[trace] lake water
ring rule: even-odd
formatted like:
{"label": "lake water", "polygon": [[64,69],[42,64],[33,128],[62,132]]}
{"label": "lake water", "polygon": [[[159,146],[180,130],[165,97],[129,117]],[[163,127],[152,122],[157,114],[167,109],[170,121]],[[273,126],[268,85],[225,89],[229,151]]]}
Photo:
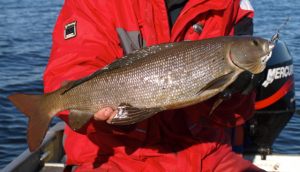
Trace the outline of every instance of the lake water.
{"label": "lake water", "polygon": [[[27,148],[26,139],[26,133],[27,119],[15,109],[6,97],[13,92],[42,93],[42,74],[47,63],[51,45],[51,33],[58,14],[60,10],[63,0],[46,1],[34,0],[4,0],[0,2],[0,139],[0,169],[10,162],[14,158]],[[281,31],[281,37],[287,44],[291,53],[294,58],[294,68],[296,84],[296,98],[299,103],[300,96],[300,37],[300,1],[282,0],[277,2],[273,0],[261,0],[251,1],[256,12],[255,21],[255,35],[270,38],[278,27],[284,22],[287,17],[290,17],[290,21],[286,27]],[[300,154],[300,115],[294,115],[274,144],[274,152]]]}

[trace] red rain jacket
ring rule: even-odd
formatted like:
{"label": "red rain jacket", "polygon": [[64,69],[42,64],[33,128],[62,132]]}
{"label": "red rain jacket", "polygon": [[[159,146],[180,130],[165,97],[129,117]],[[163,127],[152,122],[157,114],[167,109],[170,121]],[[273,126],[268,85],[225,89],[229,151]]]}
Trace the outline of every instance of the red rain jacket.
{"label": "red rain jacket", "polygon": [[[191,0],[185,5],[170,32],[167,11],[163,0],[66,0],[64,5],[57,21],[53,34],[53,46],[50,59],[44,75],[45,92],[50,92],[59,88],[64,81],[77,80],[94,72],[135,49],[161,43],[208,38],[226,35],[233,35],[235,24],[245,17],[253,17],[253,10],[247,0]],[[92,120],[81,134],[74,132],[67,126],[65,130],[65,149],[67,157],[67,164],[76,165],[78,171],[102,170],[121,171],[184,171],[188,172],[197,171],[228,171],[259,170],[250,163],[246,161],[231,151],[226,127],[240,125],[253,114],[254,94],[248,96],[236,95],[232,100],[223,102],[210,117],[207,115],[215,99],[213,99],[194,106],[174,111],[166,111],[142,122],[132,125],[119,127]],[[61,112],[58,116],[67,122],[68,114]],[[72,28],[67,27],[74,23]]]}

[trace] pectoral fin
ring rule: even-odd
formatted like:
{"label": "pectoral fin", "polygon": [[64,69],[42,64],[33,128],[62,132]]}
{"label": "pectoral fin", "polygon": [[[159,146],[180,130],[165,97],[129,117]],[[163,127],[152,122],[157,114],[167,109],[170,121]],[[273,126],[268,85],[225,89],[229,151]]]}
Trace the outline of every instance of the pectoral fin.
{"label": "pectoral fin", "polygon": [[118,112],[111,122],[112,124],[121,125],[127,125],[139,122],[154,115],[155,114],[163,110],[162,108],[137,108],[127,104],[122,104],[118,106]]}
{"label": "pectoral fin", "polygon": [[217,99],[214,103],[209,113],[209,115],[210,117],[215,110],[223,101],[223,99]]}
{"label": "pectoral fin", "polygon": [[231,72],[227,74],[217,78],[210,82],[197,93],[199,95],[206,91],[211,90],[215,90],[217,91],[221,89],[225,89],[223,87],[228,85],[237,77],[235,72]]}
{"label": "pectoral fin", "polygon": [[85,124],[90,120],[93,115],[93,113],[81,111],[79,110],[71,110],[69,116],[69,125],[72,129],[76,131],[77,130],[78,130]]}
{"label": "pectoral fin", "polygon": [[[197,93],[197,94],[202,96],[208,98],[212,97],[225,90],[229,85],[233,83],[234,79],[235,81],[238,76],[238,73],[234,72],[231,72],[218,78],[209,83]],[[209,113],[209,116],[213,113],[218,106],[223,102],[225,97],[220,97],[220,98],[215,101]],[[225,96],[225,92],[224,95]],[[230,96],[229,94],[228,96]]]}

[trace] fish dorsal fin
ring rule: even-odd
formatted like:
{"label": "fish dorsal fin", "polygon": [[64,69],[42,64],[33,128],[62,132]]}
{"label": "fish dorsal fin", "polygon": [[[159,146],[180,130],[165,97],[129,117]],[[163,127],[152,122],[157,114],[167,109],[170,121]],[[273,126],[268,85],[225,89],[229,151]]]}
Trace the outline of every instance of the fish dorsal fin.
{"label": "fish dorsal fin", "polygon": [[63,87],[64,89],[62,91],[61,95],[65,94],[66,93],[77,86],[95,77],[96,76],[101,74],[107,72],[107,69],[101,69],[88,76],[84,78],[74,81],[70,81]]}
{"label": "fish dorsal fin", "polygon": [[66,92],[72,88],[73,88],[73,85],[76,84],[77,81],[65,81],[61,84],[63,89],[63,91],[62,89],[61,95],[65,94]]}
{"label": "fish dorsal fin", "polygon": [[118,109],[118,113],[116,115],[112,120],[111,123],[117,125],[127,125],[136,123],[148,118],[163,110],[162,108],[137,108],[125,103],[124,104],[120,104],[117,109]]}
{"label": "fish dorsal fin", "polygon": [[93,113],[77,110],[70,110],[70,113],[68,117],[69,119],[69,123],[68,123],[71,128],[76,131],[77,130],[78,130],[84,126],[91,118],[93,115]]}
{"label": "fish dorsal fin", "polygon": [[68,87],[68,85],[73,85],[71,84],[75,81],[71,81],[68,80],[64,81],[61,83],[61,87]]}
{"label": "fish dorsal fin", "polygon": [[143,48],[136,50],[129,54],[121,58],[116,60],[110,64],[101,69],[98,70],[92,74],[86,77],[79,80],[69,82],[69,83],[62,92],[61,94],[64,94],[73,88],[91,79],[92,79],[98,75],[100,75],[108,71],[116,69],[127,66],[133,63],[138,60],[145,58],[150,55],[176,46],[180,43],[177,42],[175,43],[170,43],[155,45],[148,47]]}
{"label": "fish dorsal fin", "polygon": [[151,46],[142,48],[134,51],[121,58],[106,66],[104,69],[106,69],[110,70],[120,68],[131,64],[138,60],[145,58],[148,56],[164,50],[169,49],[178,45],[180,43],[176,42],[174,43],[168,43],[156,45]]}

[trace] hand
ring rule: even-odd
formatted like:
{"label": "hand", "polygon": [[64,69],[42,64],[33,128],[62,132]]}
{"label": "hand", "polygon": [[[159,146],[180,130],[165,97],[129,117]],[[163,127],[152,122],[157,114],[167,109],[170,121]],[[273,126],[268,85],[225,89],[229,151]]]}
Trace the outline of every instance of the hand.
{"label": "hand", "polygon": [[94,119],[98,121],[106,121],[107,123],[111,123],[111,121],[116,114],[117,114],[117,110],[112,109],[114,108],[108,107],[106,107],[99,110],[99,111],[94,114]]}

